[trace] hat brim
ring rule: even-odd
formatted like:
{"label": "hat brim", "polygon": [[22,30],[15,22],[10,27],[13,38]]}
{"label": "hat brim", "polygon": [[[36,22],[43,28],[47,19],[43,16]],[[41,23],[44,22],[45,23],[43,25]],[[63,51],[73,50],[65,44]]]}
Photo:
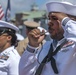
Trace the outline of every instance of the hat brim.
{"label": "hat brim", "polygon": [[16,32],[20,31],[19,30],[19,28],[13,24],[11,23],[10,23],[0,20],[0,28],[3,27],[1,28],[5,27],[3,28],[9,28],[15,31]]}
{"label": "hat brim", "polygon": [[24,24],[25,26],[35,28],[35,27],[39,27],[40,25],[41,24],[31,21],[25,21]]}

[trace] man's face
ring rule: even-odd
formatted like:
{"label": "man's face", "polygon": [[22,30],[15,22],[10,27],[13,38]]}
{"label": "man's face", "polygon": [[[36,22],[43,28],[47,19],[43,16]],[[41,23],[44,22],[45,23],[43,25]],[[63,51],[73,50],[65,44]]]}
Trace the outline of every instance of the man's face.
{"label": "man's face", "polygon": [[56,16],[51,16],[51,14],[50,12],[48,16],[49,20],[48,25],[48,30],[51,35],[52,40],[53,39],[60,40],[63,36],[63,34],[64,32],[60,22],[57,18],[54,17]]}
{"label": "man's face", "polygon": [[4,33],[0,35],[0,51],[4,50],[4,49],[8,48],[8,45],[6,44],[10,44],[11,46],[11,41],[12,37],[6,33]]}

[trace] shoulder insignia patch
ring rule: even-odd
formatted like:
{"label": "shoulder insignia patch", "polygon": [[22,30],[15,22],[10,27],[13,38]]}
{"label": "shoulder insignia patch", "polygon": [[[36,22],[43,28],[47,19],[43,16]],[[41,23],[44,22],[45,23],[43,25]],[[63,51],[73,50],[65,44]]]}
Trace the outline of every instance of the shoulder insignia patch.
{"label": "shoulder insignia patch", "polygon": [[68,41],[67,43],[63,45],[63,48],[73,45],[75,42],[73,41]]}
{"label": "shoulder insignia patch", "polygon": [[0,59],[6,60],[10,57],[8,56],[4,54],[0,56]]}

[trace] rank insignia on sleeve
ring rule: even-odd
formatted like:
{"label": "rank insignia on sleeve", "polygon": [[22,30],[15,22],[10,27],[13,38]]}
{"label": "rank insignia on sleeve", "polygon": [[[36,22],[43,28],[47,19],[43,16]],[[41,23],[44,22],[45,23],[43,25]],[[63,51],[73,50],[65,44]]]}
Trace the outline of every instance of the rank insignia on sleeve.
{"label": "rank insignia on sleeve", "polygon": [[72,41],[68,41],[67,43],[63,45],[63,48],[68,47],[74,44],[76,42]]}

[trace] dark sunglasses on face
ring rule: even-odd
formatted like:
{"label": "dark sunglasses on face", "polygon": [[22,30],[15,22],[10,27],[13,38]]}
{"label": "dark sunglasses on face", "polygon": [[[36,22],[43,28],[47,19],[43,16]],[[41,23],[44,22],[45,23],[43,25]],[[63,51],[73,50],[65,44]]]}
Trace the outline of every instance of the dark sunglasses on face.
{"label": "dark sunglasses on face", "polygon": [[5,33],[10,33],[8,32],[13,33],[15,34],[15,31],[11,29],[7,28],[0,28],[0,36]]}
{"label": "dark sunglasses on face", "polygon": [[8,33],[8,29],[0,29],[0,36],[5,33]]}
{"label": "dark sunglasses on face", "polygon": [[4,32],[5,34],[5,30],[0,29],[0,37]]}

